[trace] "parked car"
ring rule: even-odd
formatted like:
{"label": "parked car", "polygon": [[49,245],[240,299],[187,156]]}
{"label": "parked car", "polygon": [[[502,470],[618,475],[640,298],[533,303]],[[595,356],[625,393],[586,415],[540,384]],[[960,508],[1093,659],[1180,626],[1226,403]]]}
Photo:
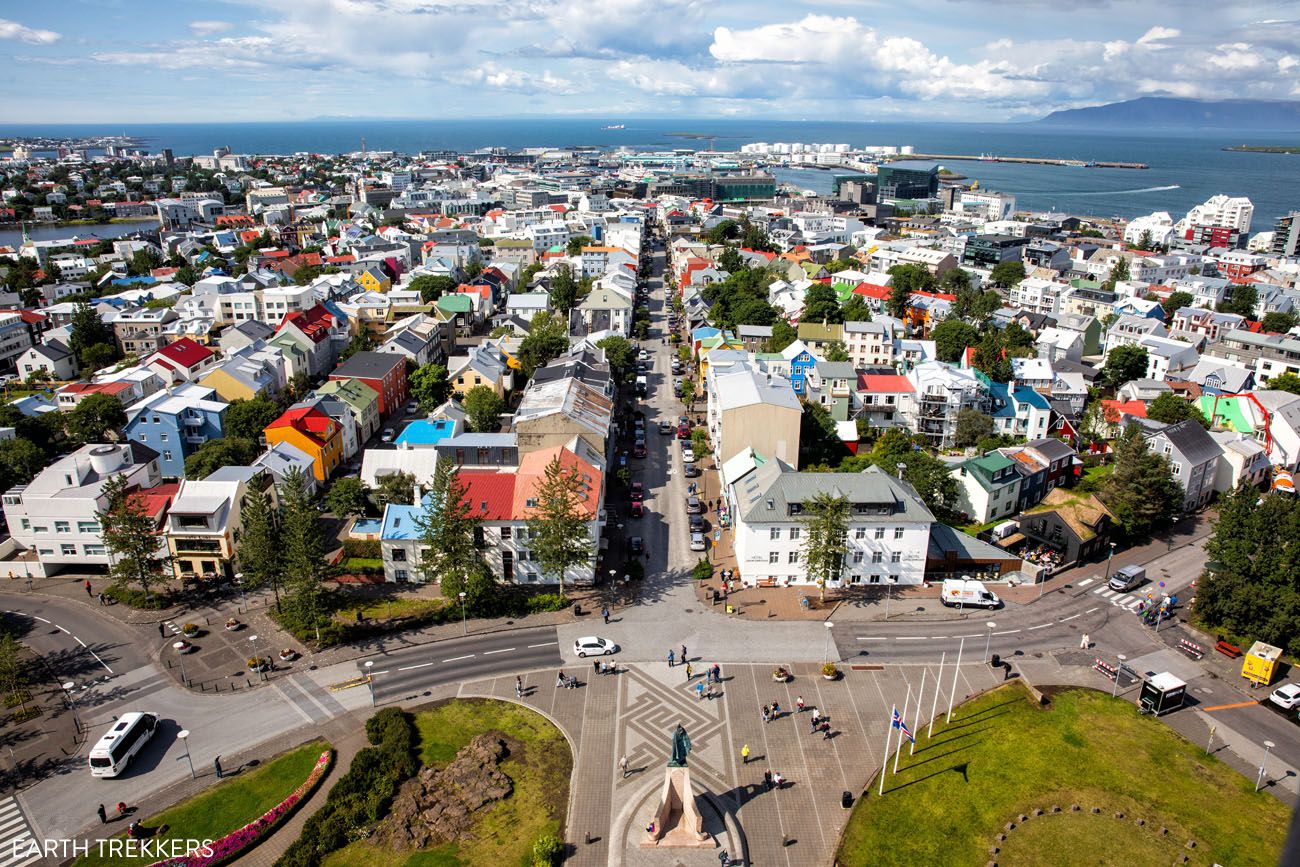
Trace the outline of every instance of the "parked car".
{"label": "parked car", "polygon": [[689,439],[691,434],[691,429],[688,423],[684,422],[680,422],[677,431],[677,438],[682,440]]}
{"label": "parked car", "polygon": [[632,482],[630,486],[630,499],[634,502],[640,502],[644,500],[644,488],[643,483],[639,482]]}
{"label": "parked car", "polygon": [[645,458],[647,455],[647,450],[645,442],[642,440],[638,440],[635,444],[633,450],[633,456],[636,458]]}
{"label": "parked car", "polygon": [[665,435],[672,434],[674,431],[672,424],[665,420],[659,422],[658,428],[660,435]]}
{"label": "parked car", "polygon": [[689,530],[693,533],[704,533],[707,529],[706,522],[702,514],[693,514],[689,516]]}
{"label": "parked car", "polygon": [[1270,694],[1269,701],[1275,705],[1287,710],[1295,709],[1300,703],[1300,684],[1291,683],[1280,686]]}
{"label": "parked car", "polygon": [[610,640],[593,636],[577,638],[574,643],[574,654],[583,659],[591,655],[611,655],[619,650],[619,646]]}
{"label": "parked car", "polygon": [[630,506],[630,516],[633,518],[642,518],[644,515],[644,504],[640,501],[633,501]]}
{"label": "parked car", "polygon": [[707,547],[707,543],[703,532],[696,532],[691,535],[689,547],[690,551],[704,551]]}
{"label": "parked car", "polygon": [[632,536],[629,541],[629,547],[632,554],[638,556],[644,552],[644,542],[641,536]]}
{"label": "parked car", "polygon": [[390,443],[394,441],[396,435],[394,428],[384,428],[381,434],[381,441],[384,443]]}
{"label": "parked car", "polygon": [[419,409],[419,402],[413,400],[406,403],[405,411],[407,415],[414,415],[418,413]]}
{"label": "parked car", "polygon": [[682,449],[682,458],[684,463],[689,465],[694,463],[696,459],[693,449],[689,446],[687,446]]}
{"label": "parked car", "polygon": [[691,495],[686,498],[686,512],[693,515],[702,514],[704,510],[703,505],[699,497]]}
{"label": "parked car", "polygon": [[695,464],[686,464],[684,471],[685,478],[697,478],[701,476],[702,472],[700,468]]}

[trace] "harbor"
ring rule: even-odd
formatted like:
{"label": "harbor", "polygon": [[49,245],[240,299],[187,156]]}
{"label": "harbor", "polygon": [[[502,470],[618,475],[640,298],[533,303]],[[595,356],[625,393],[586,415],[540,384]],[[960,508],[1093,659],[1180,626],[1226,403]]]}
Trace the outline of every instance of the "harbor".
{"label": "harbor", "polygon": [[917,153],[897,157],[898,159],[919,160],[995,162],[1041,165],[1052,165],[1081,168],[1111,168],[1144,170],[1149,168],[1149,164],[1137,162],[1091,161],[1082,160],[1028,157],[1010,157],[987,154],[973,155],[939,154],[928,154]]}

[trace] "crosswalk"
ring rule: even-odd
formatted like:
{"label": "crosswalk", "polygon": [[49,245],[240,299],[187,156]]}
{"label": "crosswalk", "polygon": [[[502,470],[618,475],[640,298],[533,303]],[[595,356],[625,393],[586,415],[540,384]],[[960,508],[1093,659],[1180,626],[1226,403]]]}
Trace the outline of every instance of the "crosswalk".
{"label": "crosswalk", "polygon": [[1092,593],[1099,596],[1108,601],[1113,605],[1131,611],[1136,611],[1137,607],[1145,600],[1141,597],[1129,595],[1125,593],[1115,591],[1107,587],[1103,586],[1094,589]]}
{"label": "crosswalk", "polygon": [[0,799],[0,866],[5,867],[21,867],[39,860],[41,856],[37,854],[26,855],[26,852],[35,852],[30,847],[33,838],[31,829],[19,805],[13,796]]}

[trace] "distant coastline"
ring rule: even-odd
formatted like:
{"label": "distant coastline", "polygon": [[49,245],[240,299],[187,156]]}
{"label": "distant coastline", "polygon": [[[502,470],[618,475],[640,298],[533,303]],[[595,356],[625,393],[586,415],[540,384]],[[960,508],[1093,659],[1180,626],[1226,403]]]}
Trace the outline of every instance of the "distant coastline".
{"label": "distant coastline", "polygon": [[1244,144],[1224,147],[1223,151],[1236,152],[1264,153],[1287,154],[1300,154],[1300,145],[1292,146],[1271,146],[1249,145]]}

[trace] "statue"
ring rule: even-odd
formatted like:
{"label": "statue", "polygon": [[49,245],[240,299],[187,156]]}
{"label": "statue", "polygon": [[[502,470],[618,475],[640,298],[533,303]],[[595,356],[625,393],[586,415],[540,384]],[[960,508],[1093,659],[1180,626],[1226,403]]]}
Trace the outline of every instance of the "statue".
{"label": "statue", "polygon": [[683,768],[687,766],[687,757],[692,748],[691,741],[684,727],[679,722],[672,736],[672,752],[667,767]]}

